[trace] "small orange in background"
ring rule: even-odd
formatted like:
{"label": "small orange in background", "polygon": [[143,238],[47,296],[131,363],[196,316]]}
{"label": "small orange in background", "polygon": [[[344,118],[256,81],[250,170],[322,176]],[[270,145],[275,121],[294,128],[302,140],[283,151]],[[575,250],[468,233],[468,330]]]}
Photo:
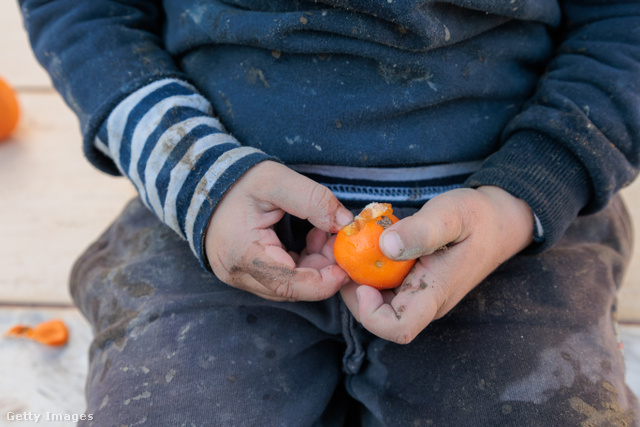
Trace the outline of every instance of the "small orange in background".
{"label": "small orange in background", "polygon": [[370,203],[363,210],[350,224],[342,228],[337,234],[333,250],[337,264],[346,271],[353,280],[358,284],[371,286],[380,290],[394,288],[400,285],[417,260],[399,261],[391,260],[382,253],[378,243],[381,233],[392,224],[399,220],[394,216],[392,206],[387,203]]}
{"label": "small orange in background", "polygon": [[8,83],[1,78],[0,79],[0,142],[10,136],[16,128],[20,117],[20,109],[16,93]]}

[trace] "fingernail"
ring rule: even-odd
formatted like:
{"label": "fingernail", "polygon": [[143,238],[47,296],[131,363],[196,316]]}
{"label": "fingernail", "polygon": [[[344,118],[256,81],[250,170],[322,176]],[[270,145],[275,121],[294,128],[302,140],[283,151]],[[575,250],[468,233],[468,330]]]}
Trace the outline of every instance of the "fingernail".
{"label": "fingernail", "polygon": [[353,216],[351,212],[345,208],[344,207],[340,207],[337,212],[336,215],[336,222],[338,226],[343,227],[349,224],[353,221]]}
{"label": "fingernail", "polygon": [[402,253],[404,248],[403,243],[399,235],[394,231],[387,231],[383,237],[382,244],[387,254],[394,258],[398,258]]}

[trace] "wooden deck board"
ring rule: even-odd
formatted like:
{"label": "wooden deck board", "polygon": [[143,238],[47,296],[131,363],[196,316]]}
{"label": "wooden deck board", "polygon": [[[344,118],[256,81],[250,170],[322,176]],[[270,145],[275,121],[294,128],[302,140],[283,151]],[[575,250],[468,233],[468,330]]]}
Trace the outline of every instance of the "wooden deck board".
{"label": "wooden deck board", "polygon": [[133,187],[125,178],[115,178],[98,172],[83,157],[75,116],[66,108],[58,95],[52,93],[21,93],[24,116],[21,126],[11,140],[0,143],[0,205],[0,284],[0,301],[16,303],[70,303],[67,288],[68,274],[75,259],[108,225],[134,193]]}

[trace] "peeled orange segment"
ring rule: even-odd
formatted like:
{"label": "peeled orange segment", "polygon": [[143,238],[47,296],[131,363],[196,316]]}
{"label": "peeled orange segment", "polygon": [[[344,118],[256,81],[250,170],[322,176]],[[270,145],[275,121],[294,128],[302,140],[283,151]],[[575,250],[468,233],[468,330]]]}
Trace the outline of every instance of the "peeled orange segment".
{"label": "peeled orange segment", "polygon": [[365,207],[361,213],[355,217],[353,222],[344,227],[338,232],[334,246],[334,256],[339,266],[344,269],[355,282],[360,284],[374,287],[378,289],[389,289],[399,286],[415,264],[416,260],[402,261],[395,261],[388,258],[383,254],[379,246],[379,238],[383,231],[399,219],[393,215],[392,205],[385,203],[371,203]]}
{"label": "peeled orange segment", "polygon": [[352,235],[361,230],[364,225],[374,219],[392,215],[393,211],[391,204],[387,203],[380,203],[374,202],[369,204],[363,209],[361,213],[357,215],[351,223],[343,228],[344,232],[348,235]]}

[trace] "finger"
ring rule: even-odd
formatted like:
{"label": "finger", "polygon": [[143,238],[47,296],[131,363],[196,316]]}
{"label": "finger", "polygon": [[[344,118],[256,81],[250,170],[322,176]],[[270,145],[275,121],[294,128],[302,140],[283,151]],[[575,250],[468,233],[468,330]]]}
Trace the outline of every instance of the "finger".
{"label": "finger", "polygon": [[406,344],[412,341],[433,319],[437,311],[437,307],[435,301],[429,299],[429,295],[425,293],[424,298],[405,298],[397,296],[390,301],[385,301],[383,294],[372,288],[365,286],[361,286],[356,291],[358,305],[357,310],[360,323],[370,332],[384,339],[400,344]]}
{"label": "finger", "polygon": [[[336,292],[330,289],[335,286],[330,283],[332,279],[340,283],[340,286],[348,280],[348,276],[341,269],[319,254],[314,254],[305,258],[299,263],[295,260],[298,254],[281,251],[278,246],[267,246],[257,251],[268,255],[264,259],[253,258],[251,266],[247,264],[248,257],[242,264],[235,265],[230,271],[228,278],[228,283],[235,287],[252,293],[266,299],[278,301],[293,301],[301,299],[311,300],[327,298]],[[303,295],[301,296],[295,295],[295,291],[287,292],[282,288],[279,292],[273,288],[292,272],[304,273],[308,270],[317,271],[323,282],[322,288],[326,289],[326,294],[315,292],[311,297]],[[254,253],[255,249],[247,252]],[[267,268],[266,263],[271,263]],[[292,258],[295,263],[291,263]]]}
{"label": "finger", "polygon": [[237,289],[249,292],[261,298],[273,301],[287,301],[285,298],[277,296],[270,290],[266,288],[247,273],[239,272],[231,276],[229,280],[230,285]]}
{"label": "finger", "polygon": [[348,279],[346,273],[336,265],[329,265],[319,270],[306,267],[296,267],[291,258],[283,249],[277,246],[269,246],[265,247],[255,244],[246,252],[241,269],[248,274],[262,286],[272,292],[274,296],[290,300],[318,301],[326,299],[335,294]]}
{"label": "finger", "polygon": [[[446,289],[436,287],[442,278],[436,278],[429,270],[434,267],[427,265],[421,265],[422,259],[407,277],[401,286],[393,290],[381,292],[367,286],[347,285],[341,289],[341,295],[345,303],[356,319],[370,332],[384,339],[400,344],[406,344],[410,342],[433,320],[441,316],[441,308],[447,301]],[[430,257],[441,258],[440,254]]]}
{"label": "finger", "polygon": [[[360,321],[359,302],[358,289],[362,287],[371,288],[373,295],[380,294],[372,299],[377,306],[381,305],[380,300],[384,304],[390,304],[395,297],[394,291],[390,290],[380,291],[374,288],[364,285],[360,285],[351,280],[351,281],[340,289],[340,294],[345,304],[354,316],[357,321]],[[362,292],[371,292],[370,290],[359,291]]]}
{"label": "finger", "polygon": [[305,251],[310,254],[315,253],[320,253],[331,236],[326,232],[317,228],[312,228],[309,232],[306,237],[306,246]]}
{"label": "finger", "polygon": [[293,259],[296,264],[298,264],[299,260],[301,255],[293,251],[287,251],[287,252],[292,259]]}
{"label": "finger", "polygon": [[334,264],[336,263],[335,256],[333,250],[334,245],[337,237],[336,235],[331,235],[321,250],[322,255],[326,257],[330,262]]}
{"label": "finger", "polygon": [[465,247],[466,241],[445,251],[441,251],[420,259],[410,274],[396,291],[395,297],[390,301],[385,301],[382,305],[376,296],[372,296],[367,290],[358,290],[358,306],[359,320],[364,327],[372,333],[385,339],[401,344],[409,343],[432,321],[441,317],[453,308],[468,292],[492,271],[491,263],[468,263],[468,259],[473,259],[473,248]]}
{"label": "finger", "polygon": [[268,195],[268,201],[296,217],[309,220],[311,224],[326,232],[335,232],[352,221],[353,217],[352,213],[343,206],[328,188],[282,165],[278,165],[273,168],[274,178],[278,183]]}
{"label": "finger", "polygon": [[415,259],[432,253],[453,242],[458,242],[464,239],[464,222],[460,215],[460,209],[458,204],[451,201],[446,197],[436,197],[425,204],[421,210],[412,216],[403,219],[392,225],[381,234],[379,241],[380,246],[384,254],[392,259],[401,260]]}
{"label": "finger", "polygon": [[335,236],[332,236],[314,227],[307,235],[307,246],[305,247],[296,261],[297,267],[305,267],[312,268],[319,270],[332,264],[336,264],[332,249],[333,240],[335,240]]}

